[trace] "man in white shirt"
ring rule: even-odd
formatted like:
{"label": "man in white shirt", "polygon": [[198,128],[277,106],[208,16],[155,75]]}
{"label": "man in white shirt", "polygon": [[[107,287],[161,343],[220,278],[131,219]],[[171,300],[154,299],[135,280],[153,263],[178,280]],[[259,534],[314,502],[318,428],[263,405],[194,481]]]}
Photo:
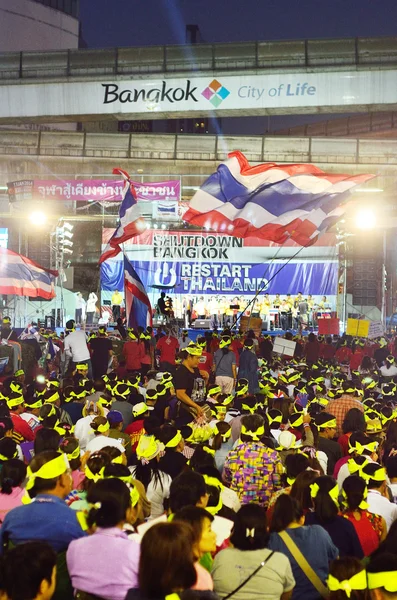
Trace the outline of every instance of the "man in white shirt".
{"label": "man in white shirt", "polygon": [[86,335],[83,330],[75,331],[75,323],[72,319],[66,323],[66,329],[71,332],[65,337],[64,348],[65,356],[75,364],[84,363],[88,365],[88,377],[92,380],[92,368],[89,349],[88,348]]}
{"label": "man in white shirt", "polygon": [[387,477],[385,468],[377,463],[373,463],[366,465],[363,469],[363,476],[368,477],[368,491],[367,502],[369,506],[369,512],[380,515],[385,519],[388,531],[397,517],[397,505],[389,501],[387,497]]}

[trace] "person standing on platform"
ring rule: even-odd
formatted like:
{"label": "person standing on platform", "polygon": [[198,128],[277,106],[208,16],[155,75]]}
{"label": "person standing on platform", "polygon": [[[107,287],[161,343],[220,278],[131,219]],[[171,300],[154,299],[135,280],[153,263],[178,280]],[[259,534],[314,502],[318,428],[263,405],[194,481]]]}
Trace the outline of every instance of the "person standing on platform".
{"label": "person standing on platform", "polygon": [[198,319],[205,319],[206,317],[206,308],[204,300],[204,297],[200,297],[198,302],[197,302],[195,306],[195,310]]}
{"label": "person standing on platform", "polygon": [[98,299],[97,295],[93,292],[92,291],[89,295],[87,302],[86,311],[86,324],[88,325],[92,325],[93,323],[96,310],[96,303]]}
{"label": "person standing on platform", "polygon": [[82,296],[81,292],[77,292],[76,297],[75,319],[76,324],[81,324],[83,320],[83,311],[85,304],[85,302]]}
{"label": "person standing on platform", "polygon": [[107,337],[106,328],[105,326],[100,326],[98,332],[98,337],[93,338],[90,342],[90,347],[92,354],[92,361],[93,375],[94,379],[98,379],[107,373],[109,362],[113,354],[113,348],[111,340]]}
{"label": "person standing on platform", "polygon": [[121,307],[123,300],[123,298],[121,294],[118,290],[114,290],[116,291],[112,294],[111,302],[112,306],[113,321],[117,324],[117,321],[121,315]]}
{"label": "person standing on platform", "polygon": [[268,330],[269,330],[270,326],[269,317],[271,305],[270,297],[268,293],[266,293],[261,303],[260,308],[260,316],[263,322],[263,329]]}

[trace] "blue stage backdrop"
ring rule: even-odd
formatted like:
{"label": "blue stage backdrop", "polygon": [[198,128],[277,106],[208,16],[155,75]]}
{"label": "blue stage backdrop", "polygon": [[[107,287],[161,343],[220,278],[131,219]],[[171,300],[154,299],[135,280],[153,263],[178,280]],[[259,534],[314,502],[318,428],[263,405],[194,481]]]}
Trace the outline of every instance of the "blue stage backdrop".
{"label": "blue stage backdrop", "polygon": [[[137,261],[131,260],[146,289],[150,292],[151,286],[167,285],[173,288],[174,293],[181,294],[252,295],[274,276],[265,290],[272,295],[277,293],[284,295],[288,293],[295,295],[299,292],[316,296],[336,294],[338,270],[338,265],[335,261],[319,262],[291,262],[283,267],[283,263],[262,263],[258,264],[246,263],[211,262],[189,263],[169,261],[165,262]],[[123,290],[123,260],[112,260],[101,264],[101,278],[103,291]],[[282,270],[276,275],[278,269]]]}

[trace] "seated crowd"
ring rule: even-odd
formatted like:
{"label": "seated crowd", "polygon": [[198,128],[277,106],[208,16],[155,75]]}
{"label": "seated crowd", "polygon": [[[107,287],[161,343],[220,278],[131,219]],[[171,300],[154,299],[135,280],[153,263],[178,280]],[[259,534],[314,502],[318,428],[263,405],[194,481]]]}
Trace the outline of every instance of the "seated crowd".
{"label": "seated crowd", "polygon": [[[324,340],[313,335],[298,339],[294,358],[272,353],[272,339],[226,332],[185,344],[181,352],[173,341],[174,354],[157,369],[119,369],[116,361],[101,378],[89,379],[89,363],[70,363],[63,375],[42,373],[30,381],[21,370],[4,379],[0,391],[0,600],[134,600],[217,600],[316,600],[327,597],[334,600],[397,599],[397,386],[394,339],[381,338],[372,342],[344,337]],[[156,339],[151,328],[142,339],[161,347],[171,338],[170,331]],[[129,339],[139,344],[140,334],[129,330]]]}

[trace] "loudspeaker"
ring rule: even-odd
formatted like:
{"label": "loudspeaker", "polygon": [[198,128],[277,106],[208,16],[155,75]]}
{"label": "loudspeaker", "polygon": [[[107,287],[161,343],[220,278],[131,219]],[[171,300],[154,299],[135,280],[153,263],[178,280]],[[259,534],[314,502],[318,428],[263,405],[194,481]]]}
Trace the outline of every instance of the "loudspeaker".
{"label": "loudspeaker", "polygon": [[354,306],[380,306],[382,301],[382,274],[383,252],[383,238],[377,231],[366,233],[365,238],[358,236],[352,239],[351,255],[352,265],[351,290]]}
{"label": "loudspeaker", "polygon": [[196,329],[210,329],[212,328],[211,321],[210,319],[196,319],[193,324],[193,328]]}

